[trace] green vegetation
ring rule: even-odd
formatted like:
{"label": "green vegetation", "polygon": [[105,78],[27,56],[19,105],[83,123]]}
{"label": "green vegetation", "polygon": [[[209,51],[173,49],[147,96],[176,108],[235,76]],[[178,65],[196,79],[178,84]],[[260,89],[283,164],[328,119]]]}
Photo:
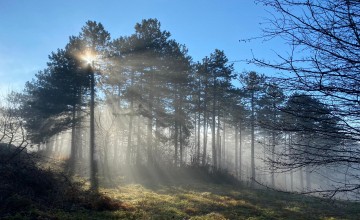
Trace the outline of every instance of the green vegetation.
{"label": "green vegetation", "polygon": [[[35,154],[29,154],[24,152],[5,164],[0,162],[0,219],[195,219],[310,219],[360,219],[360,203],[351,202],[333,201],[307,196],[284,193],[260,189],[253,189],[235,182],[230,175],[219,172],[209,173],[204,168],[188,167],[181,169],[161,171],[154,169],[137,168],[140,170],[132,169],[131,172],[137,172],[141,171],[154,173],[148,176],[143,173],[139,173],[139,178],[129,179],[123,178],[122,184],[106,188],[101,188],[96,192],[89,190],[90,183],[81,178],[75,178],[71,180],[62,172],[64,164],[46,163]],[[13,149],[1,152],[0,156],[6,158],[13,153]]]}
{"label": "green vegetation", "polygon": [[[262,190],[252,190],[245,188],[226,185],[168,186],[161,186],[154,188],[149,188],[136,184],[134,185],[127,185],[112,189],[101,189],[101,193],[109,198],[122,204],[118,210],[108,211],[101,211],[102,207],[105,203],[100,203],[92,207],[99,210],[92,210],[84,207],[68,210],[57,209],[41,210],[41,208],[30,204],[27,210],[20,211],[3,219],[31,219],[35,217],[39,219],[195,219],[278,219],[360,219],[360,209],[359,204],[355,203],[336,202],[332,204],[328,201],[317,198],[300,196]],[[17,199],[17,204],[22,204],[27,203],[20,197],[11,199]],[[97,204],[97,198],[92,203]]]}
{"label": "green vegetation", "polygon": [[[19,191],[8,197],[0,206],[0,219],[191,219],[195,220],[204,219],[312,219],[360,219],[360,207],[358,203],[331,201],[313,197],[278,192],[260,189],[251,189],[245,186],[238,185],[220,184],[194,182],[190,184],[167,184],[163,185],[151,184],[124,184],[120,186],[111,188],[100,188],[99,192],[88,191],[89,184],[79,182],[70,184],[59,180],[60,173],[50,174],[45,172],[40,175],[48,177],[47,181],[51,184],[57,182],[56,186],[47,187],[47,192],[37,195],[27,193]],[[40,187],[36,184],[44,184],[35,182],[22,186],[28,193],[30,188]]]}
{"label": "green vegetation", "polygon": [[[151,187],[149,188],[139,185],[130,185],[119,187],[115,189],[104,189],[102,192],[112,198],[121,201],[129,207],[136,218],[140,216],[144,219],[251,219],[360,219],[359,209],[360,210],[359,204],[339,202],[331,203],[329,201],[316,198],[262,190],[255,190],[239,186],[208,184],[198,184],[196,185],[168,186]],[[114,217],[123,212],[115,212]]]}

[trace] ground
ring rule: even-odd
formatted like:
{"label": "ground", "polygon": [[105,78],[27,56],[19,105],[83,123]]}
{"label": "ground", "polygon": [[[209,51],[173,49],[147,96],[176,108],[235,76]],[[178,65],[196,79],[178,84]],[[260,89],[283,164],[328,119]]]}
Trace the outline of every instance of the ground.
{"label": "ground", "polygon": [[[267,189],[251,189],[238,182],[234,183],[231,177],[220,173],[207,174],[202,168],[197,169],[193,167],[175,171],[170,176],[170,172],[158,172],[153,179],[144,175],[146,181],[123,182],[119,184],[108,184],[107,188],[101,187],[98,192],[90,191],[88,182],[83,178],[70,178],[61,170],[45,166],[39,166],[37,162],[30,159],[26,153],[21,157],[0,164],[0,219],[130,219],[190,219],[194,220],[205,219],[221,220],[226,219],[267,219],[332,219],[360,219],[360,203],[345,201],[337,201],[308,196],[279,192]],[[171,177],[172,182],[165,178],[159,181],[161,175]],[[176,182],[174,177],[179,177]]]}
{"label": "ground", "polygon": [[93,204],[89,206],[76,206],[66,209],[59,209],[55,208],[47,209],[33,205],[22,211],[20,206],[18,212],[10,216],[2,216],[6,219],[190,219],[194,220],[205,219],[221,220],[226,219],[322,219],[360,219],[360,204],[347,202],[332,201],[306,196],[283,193],[265,190],[254,190],[238,186],[211,184],[206,184],[174,186],[158,186],[147,187],[137,184],[131,184],[112,188],[100,188],[100,194],[116,205],[114,210],[108,210],[109,204],[102,202],[96,202],[97,198],[93,200]]}

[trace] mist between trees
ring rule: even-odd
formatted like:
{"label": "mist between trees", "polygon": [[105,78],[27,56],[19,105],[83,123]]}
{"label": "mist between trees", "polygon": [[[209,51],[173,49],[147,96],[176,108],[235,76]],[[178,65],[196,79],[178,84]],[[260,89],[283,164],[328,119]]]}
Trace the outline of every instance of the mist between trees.
{"label": "mist between trees", "polygon": [[[65,48],[51,53],[47,67],[38,73],[33,80],[27,83],[23,92],[9,94],[8,103],[1,108],[0,139],[2,146],[23,148],[32,145],[31,150],[38,151],[51,158],[65,161],[67,172],[71,175],[90,177],[91,185],[95,190],[99,184],[112,184],[140,178],[178,180],[171,174],[172,170],[186,168],[214,173],[228,173],[244,184],[254,187],[268,187],[280,190],[351,199],[359,199],[360,178],[359,161],[358,105],[357,90],[350,94],[341,94],[340,84],[333,84],[330,71],[319,78],[313,69],[297,69],[290,63],[271,64],[259,59],[252,59],[255,63],[296,73],[296,78],[277,78],[252,71],[237,74],[223,51],[217,49],[199,62],[193,62],[185,46],[171,38],[170,32],[162,30],[159,21],[155,19],[146,19],[135,25],[135,34],[112,39],[100,22],[88,21],[77,36],[71,36]],[[340,75],[341,79],[359,83],[357,74],[350,79]],[[287,5],[281,1],[271,1],[274,8]],[[281,34],[275,30],[267,36]],[[197,178],[189,172],[189,178]],[[90,122],[93,113],[94,123]],[[95,142],[91,145],[91,136]]]}

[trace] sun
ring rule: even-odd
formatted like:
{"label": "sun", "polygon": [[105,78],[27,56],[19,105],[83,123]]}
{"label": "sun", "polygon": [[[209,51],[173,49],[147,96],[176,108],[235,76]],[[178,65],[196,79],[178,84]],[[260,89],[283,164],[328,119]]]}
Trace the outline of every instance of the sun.
{"label": "sun", "polygon": [[96,55],[92,52],[91,51],[87,51],[81,56],[82,60],[83,60],[88,64],[92,64],[95,60],[96,59]]}

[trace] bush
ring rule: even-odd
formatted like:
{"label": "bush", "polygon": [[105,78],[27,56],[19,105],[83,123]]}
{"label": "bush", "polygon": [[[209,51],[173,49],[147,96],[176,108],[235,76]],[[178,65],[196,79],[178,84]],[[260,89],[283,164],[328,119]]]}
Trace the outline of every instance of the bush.
{"label": "bush", "polygon": [[36,165],[44,162],[39,158],[37,154],[30,154],[24,151],[5,163],[3,158],[9,158],[8,156],[13,154],[15,148],[12,147],[7,149],[2,148],[0,151],[0,212],[0,219],[11,216],[15,217],[19,215],[22,216],[34,214],[34,210],[38,213],[43,213],[47,215],[48,210],[62,210],[67,212],[71,212],[75,210],[88,209],[99,211],[113,210],[122,209],[122,203],[111,199],[97,192],[86,191],[83,183],[69,181],[71,180],[62,172],[51,169],[44,169]]}

